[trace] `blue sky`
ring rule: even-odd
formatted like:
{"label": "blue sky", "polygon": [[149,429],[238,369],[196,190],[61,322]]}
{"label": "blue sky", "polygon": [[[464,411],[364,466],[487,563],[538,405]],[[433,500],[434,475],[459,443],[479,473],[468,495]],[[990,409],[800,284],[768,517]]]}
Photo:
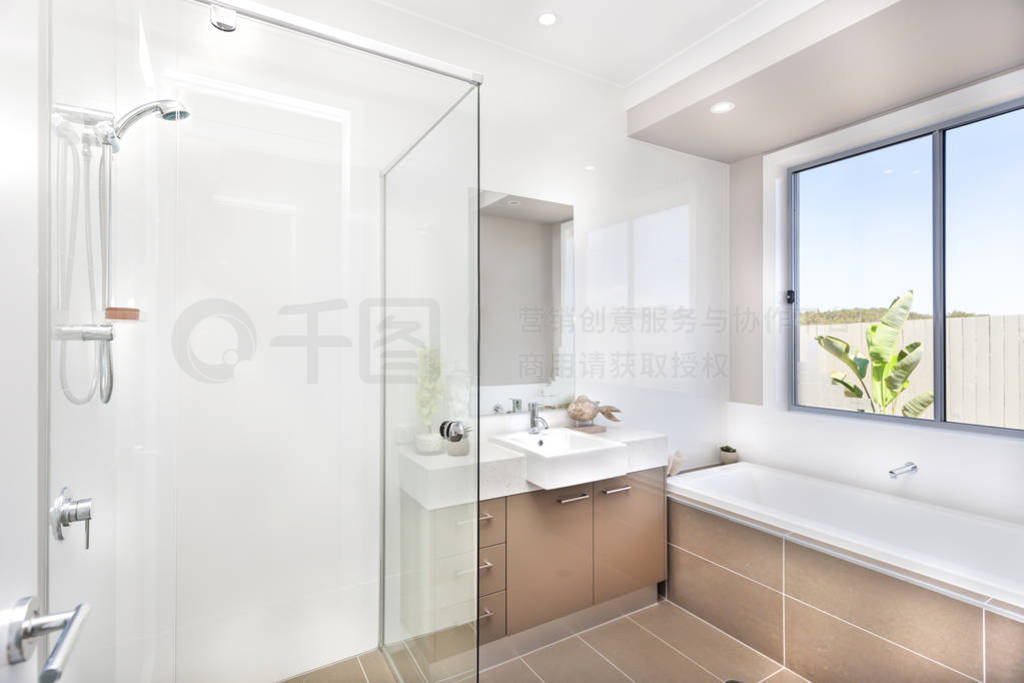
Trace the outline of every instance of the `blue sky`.
{"label": "blue sky", "polygon": [[[800,297],[803,310],[886,306],[906,289],[914,289],[916,312],[931,313],[932,265],[931,137],[926,136],[800,173]],[[1024,126],[1024,109],[948,131],[947,140],[947,309],[990,314],[1024,314]]]}

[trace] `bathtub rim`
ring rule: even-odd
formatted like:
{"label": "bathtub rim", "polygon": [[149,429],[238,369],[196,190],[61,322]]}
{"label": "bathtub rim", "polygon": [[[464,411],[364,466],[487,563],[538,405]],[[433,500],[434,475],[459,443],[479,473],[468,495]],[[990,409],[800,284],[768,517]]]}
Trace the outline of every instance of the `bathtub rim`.
{"label": "bathtub rim", "polygon": [[673,482],[685,479],[695,481],[711,475],[721,475],[723,469],[761,469],[841,487],[899,499],[900,502],[954,513],[1020,528],[1010,522],[892,495],[864,488],[827,480],[788,470],[746,462],[740,462],[681,473],[666,478],[666,495],[669,500],[782,539],[783,544],[792,543],[995,613],[1024,624],[1024,594],[950,572],[901,556],[825,533],[819,529],[793,524],[790,520],[772,517],[757,510],[748,509],[712,495],[692,491],[682,492]]}

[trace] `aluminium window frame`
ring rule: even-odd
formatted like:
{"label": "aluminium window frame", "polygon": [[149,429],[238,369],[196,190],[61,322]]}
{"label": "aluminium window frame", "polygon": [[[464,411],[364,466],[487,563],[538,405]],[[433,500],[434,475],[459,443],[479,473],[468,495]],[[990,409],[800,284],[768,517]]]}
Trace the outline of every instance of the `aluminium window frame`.
{"label": "aluminium window frame", "polygon": [[[788,409],[792,411],[876,421],[880,423],[952,430],[1024,438],[1024,429],[947,421],[946,372],[946,302],[945,298],[946,176],[945,140],[947,131],[1024,108],[1024,96],[969,113],[790,167],[786,171],[789,196],[789,235],[790,239],[789,288],[793,293],[793,300],[789,304],[789,342],[787,352],[788,392]],[[799,173],[811,169],[924,137],[932,137],[932,183],[933,349],[934,415],[931,420],[878,413],[863,412],[799,404],[798,400],[799,324],[800,300],[799,277]]]}

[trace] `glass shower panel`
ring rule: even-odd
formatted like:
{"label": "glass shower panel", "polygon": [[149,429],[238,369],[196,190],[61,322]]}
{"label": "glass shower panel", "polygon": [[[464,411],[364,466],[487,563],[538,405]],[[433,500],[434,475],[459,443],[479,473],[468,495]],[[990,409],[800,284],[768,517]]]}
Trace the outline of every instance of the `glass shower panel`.
{"label": "glass shower panel", "polygon": [[[96,126],[70,113],[54,131],[51,316],[55,325],[111,325],[113,388],[109,404],[88,395],[102,342],[68,341],[52,341],[50,367],[50,494],[54,498],[64,485],[96,505],[88,551],[79,524],[49,543],[49,601],[54,607],[87,602],[93,607],[64,680],[72,681],[281,681],[377,648],[380,641],[382,392],[375,313],[382,299],[381,173],[464,95],[467,84],[252,20],[239,20],[238,30],[227,34],[211,26],[208,7],[183,0],[53,0],[53,102],[88,107],[112,120],[142,103],[169,97],[186,103],[191,116],[171,123],[147,116],[125,133],[116,154],[101,143]],[[405,159],[454,165],[435,169],[429,182],[476,186],[476,94],[469,122],[454,114]],[[110,212],[108,248],[100,242],[100,161],[109,154]],[[475,364],[454,362],[452,353],[475,354],[475,338],[464,337],[441,356],[445,374],[459,366],[475,392]],[[423,286],[445,311],[470,301]],[[116,319],[109,309],[138,310],[138,320]],[[68,246],[71,224],[77,225],[76,245]],[[463,271],[463,289],[476,279]],[[73,159],[79,164],[76,200]],[[463,260],[468,245],[453,248]]]}
{"label": "glass shower panel", "polygon": [[434,681],[472,675],[476,672],[478,444],[474,430],[478,420],[477,135],[478,90],[474,87],[465,92],[437,124],[382,177],[385,224],[385,297],[381,319],[385,389],[383,436],[385,453],[384,646],[393,665],[405,681]]}

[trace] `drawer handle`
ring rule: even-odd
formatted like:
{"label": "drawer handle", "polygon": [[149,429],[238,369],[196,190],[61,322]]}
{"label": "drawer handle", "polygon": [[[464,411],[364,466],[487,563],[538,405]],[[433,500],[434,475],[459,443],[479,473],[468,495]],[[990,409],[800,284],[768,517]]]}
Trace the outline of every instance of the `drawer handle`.
{"label": "drawer handle", "polygon": [[577,496],[568,498],[559,498],[558,503],[562,504],[566,504],[579,501],[585,500],[591,497],[589,493],[584,493]]}
{"label": "drawer handle", "polygon": [[612,489],[607,489],[603,490],[603,493],[609,495],[626,492],[633,488],[629,485],[618,488]]}
{"label": "drawer handle", "polygon": [[478,619],[485,619],[490,617],[493,616],[493,612],[489,609],[485,609],[483,613],[481,613],[478,617]]}
{"label": "drawer handle", "polygon": [[[494,515],[490,513],[485,513],[478,518],[478,522],[483,522],[490,521],[494,519]],[[473,520],[462,520],[455,523],[459,526],[463,526],[467,525],[472,524]]]}
{"label": "drawer handle", "polygon": [[[491,568],[495,565],[489,561],[485,560],[483,564],[479,565],[476,571],[477,572],[483,571]],[[469,575],[475,573],[474,570],[464,569],[456,572],[456,576],[460,576],[458,577]]]}

